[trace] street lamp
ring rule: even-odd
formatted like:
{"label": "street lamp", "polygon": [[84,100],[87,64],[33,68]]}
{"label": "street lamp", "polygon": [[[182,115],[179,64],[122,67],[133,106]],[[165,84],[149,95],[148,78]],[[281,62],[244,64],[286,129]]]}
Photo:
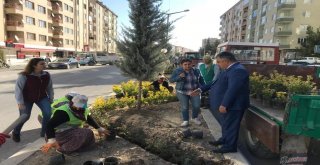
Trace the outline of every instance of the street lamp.
{"label": "street lamp", "polygon": [[167,17],[167,36],[169,39],[169,19],[170,15],[176,14],[184,12],[187,12],[191,10],[187,9],[186,10],[175,12],[170,13],[166,13]]}

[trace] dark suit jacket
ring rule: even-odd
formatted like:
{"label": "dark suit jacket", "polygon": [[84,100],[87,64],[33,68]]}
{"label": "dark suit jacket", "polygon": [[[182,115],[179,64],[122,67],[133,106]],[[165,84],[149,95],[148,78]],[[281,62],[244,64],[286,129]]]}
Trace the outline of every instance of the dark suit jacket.
{"label": "dark suit jacket", "polygon": [[225,70],[220,72],[218,79],[210,85],[207,85],[201,88],[202,92],[210,89],[210,106],[212,111],[218,110],[219,106],[222,105],[226,107],[227,111],[234,110],[244,110],[248,108],[250,103],[249,98],[249,75],[247,71],[238,61],[229,68]]}

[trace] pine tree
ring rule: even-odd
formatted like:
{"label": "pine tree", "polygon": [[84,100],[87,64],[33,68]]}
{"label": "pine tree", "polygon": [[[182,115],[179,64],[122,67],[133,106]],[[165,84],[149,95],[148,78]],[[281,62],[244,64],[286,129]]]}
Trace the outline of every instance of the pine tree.
{"label": "pine tree", "polygon": [[122,37],[117,43],[117,47],[123,58],[119,67],[123,72],[129,76],[138,80],[139,84],[138,90],[139,89],[137,101],[137,108],[140,109],[141,105],[142,81],[149,80],[157,75],[163,71],[165,67],[165,63],[168,59],[166,55],[167,52],[165,50],[169,47],[168,43],[170,36],[167,34],[172,30],[171,23],[166,23],[166,13],[161,12],[160,9],[162,2],[161,0],[128,0],[130,9],[129,16],[130,21],[132,25],[131,27],[124,27],[122,30]]}
{"label": "pine tree", "polygon": [[301,51],[303,56],[308,56],[315,55],[319,57],[319,53],[318,55],[314,54],[314,46],[316,45],[320,45],[320,28],[316,28],[314,31],[313,27],[309,26],[308,25],[306,35],[307,33],[306,39],[305,41],[301,41],[301,46],[300,51]]}

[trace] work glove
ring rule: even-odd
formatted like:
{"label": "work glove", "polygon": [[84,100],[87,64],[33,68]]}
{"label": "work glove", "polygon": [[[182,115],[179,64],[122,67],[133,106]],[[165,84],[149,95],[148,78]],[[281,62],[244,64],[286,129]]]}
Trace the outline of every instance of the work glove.
{"label": "work glove", "polygon": [[103,127],[101,127],[99,128],[98,129],[99,136],[107,135],[105,136],[109,135],[109,131],[103,128]]}
{"label": "work glove", "polygon": [[52,148],[59,149],[60,147],[56,140],[54,139],[48,139],[48,142],[41,147],[42,152],[46,153]]}
{"label": "work glove", "polygon": [[2,133],[0,133],[0,146],[6,142],[6,138],[10,138],[10,136],[6,134]]}

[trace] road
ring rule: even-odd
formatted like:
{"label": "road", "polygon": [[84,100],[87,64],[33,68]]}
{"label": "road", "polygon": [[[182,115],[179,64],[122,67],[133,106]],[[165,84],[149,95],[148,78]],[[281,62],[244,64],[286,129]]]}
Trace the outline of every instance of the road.
{"label": "road", "polygon": [[[113,84],[117,84],[127,80],[128,78],[122,76],[120,70],[114,66],[105,65],[107,66],[85,66],[78,69],[62,70],[47,70],[50,72],[53,82],[55,97],[56,98],[60,97],[71,91],[87,95],[89,99],[89,104],[93,102],[96,97],[101,96],[105,96],[111,93]],[[18,73],[22,70],[0,70],[0,103],[1,107],[0,114],[0,132],[4,130],[7,126],[15,120],[19,115],[16,102],[14,96],[14,90],[15,82],[18,76]],[[34,104],[30,120],[24,125],[20,143],[16,143],[9,139],[0,149],[0,162],[6,159],[14,153],[18,151],[25,146],[25,145],[34,141],[40,137],[40,125],[36,118],[40,111],[38,107]]]}

